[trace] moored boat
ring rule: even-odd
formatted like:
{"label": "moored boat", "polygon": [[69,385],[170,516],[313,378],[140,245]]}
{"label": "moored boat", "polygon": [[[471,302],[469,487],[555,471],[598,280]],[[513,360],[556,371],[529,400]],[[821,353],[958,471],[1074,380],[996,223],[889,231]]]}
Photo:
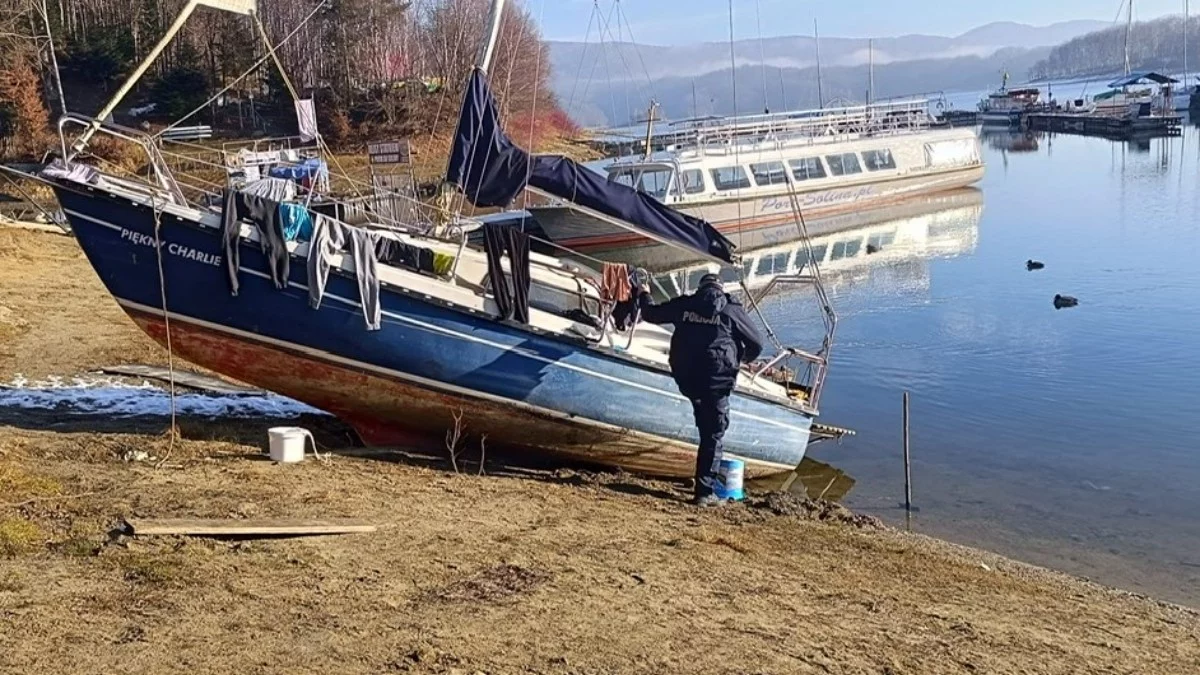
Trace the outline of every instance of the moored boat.
{"label": "moored boat", "polygon": [[1002,87],[979,102],[980,120],[984,125],[992,125],[1009,127],[1020,126],[1026,114],[1038,108],[1041,94],[1040,89],[1035,87],[1013,88]]}
{"label": "moored boat", "polygon": [[[629,185],[678,211],[707,221],[743,249],[756,248],[797,236],[796,209],[819,231],[821,219],[884,206],[913,197],[972,185],[982,178],[984,167],[977,133],[972,129],[930,128],[927,113],[877,117],[867,109],[862,109],[858,128],[846,123],[833,133],[807,133],[812,130],[833,128],[819,116],[804,118],[803,133],[795,126],[755,137],[709,134],[679,149],[610,161],[602,169],[610,182]],[[554,244],[603,260],[628,263],[654,270],[668,269],[700,260],[686,250],[668,247],[581,210],[566,202],[528,207],[541,229]]]}

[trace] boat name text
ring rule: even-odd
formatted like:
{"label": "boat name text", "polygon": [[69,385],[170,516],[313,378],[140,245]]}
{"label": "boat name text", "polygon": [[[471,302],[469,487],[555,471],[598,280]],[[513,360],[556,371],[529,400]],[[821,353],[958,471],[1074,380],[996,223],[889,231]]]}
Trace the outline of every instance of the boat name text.
{"label": "boat name text", "polygon": [[[862,186],[862,187],[820,191],[800,195],[799,204],[803,207],[826,205],[844,202],[855,202],[875,194],[875,189],[871,186]],[[761,207],[762,211],[775,211],[791,209],[792,205],[791,199],[787,197],[774,197],[763,200]]]}
{"label": "boat name text", "polygon": [[[221,266],[221,256],[207,253],[173,242],[160,242],[160,245],[165,247],[168,254],[213,266]],[[121,238],[137,245],[155,248],[155,237],[123,228],[121,232]]]}

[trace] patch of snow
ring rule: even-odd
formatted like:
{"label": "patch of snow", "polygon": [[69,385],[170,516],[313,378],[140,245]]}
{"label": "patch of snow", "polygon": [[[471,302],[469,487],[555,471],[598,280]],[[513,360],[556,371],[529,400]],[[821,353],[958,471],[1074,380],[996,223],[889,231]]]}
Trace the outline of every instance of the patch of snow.
{"label": "patch of snow", "polygon": [[[94,414],[120,417],[135,416],[166,416],[170,414],[170,397],[167,391],[146,381],[136,385],[108,376],[63,378],[53,377],[33,382],[18,374],[9,384],[0,386],[0,408],[36,410],[51,410],[74,414]],[[245,418],[250,417],[294,418],[304,414],[327,414],[295,400],[273,394],[259,395],[219,395],[188,392],[176,394],[176,413],[184,416]]]}

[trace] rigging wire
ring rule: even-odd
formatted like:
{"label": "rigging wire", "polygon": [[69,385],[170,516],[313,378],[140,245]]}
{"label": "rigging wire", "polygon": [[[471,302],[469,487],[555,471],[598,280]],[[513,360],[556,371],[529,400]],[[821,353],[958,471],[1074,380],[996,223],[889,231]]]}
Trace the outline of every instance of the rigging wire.
{"label": "rigging wire", "polygon": [[[446,82],[442,82],[441,93],[439,99],[437,111],[435,115],[434,123],[431,128],[429,139],[431,143],[435,140],[437,131],[440,125],[444,105],[448,97],[449,89],[446,85]],[[465,42],[466,27],[468,22],[462,21],[459,26],[459,33],[455,42],[452,55],[450,61],[451,64],[457,64],[461,50]],[[444,53],[450,51],[449,46],[445,43],[446,35],[444,31],[442,31]],[[448,173],[449,165],[449,160],[448,158],[446,174]]]}
{"label": "rigging wire", "polygon": [[[262,65],[273,58],[275,52],[271,49],[269,54],[260,58],[238,77],[199,106],[151,137],[155,139],[161,138],[165,133],[176,128],[181,124],[202,111],[215,102],[222,96],[255,72]],[[286,44],[313,18],[319,13],[323,6],[322,3],[306,16],[302,22],[298,25],[275,46],[275,50]],[[271,46],[268,40],[267,45]]]}
{"label": "rigging wire", "polygon": [[626,33],[630,36],[630,41],[641,65],[644,73],[651,98],[658,99],[652,80],[633,32],[632,27],[623,9],[620,5],[620,0],[615,0],[618,11],[618,20],[623,19],[626,27]]}
{"label": "rigging wire", "polygon": [[[541,61],[545,45],[539,44],[535,60],[534,81],[534,95],[530,117],[530,125],[528,149],[533,153],[537,118],[537,107],[540,96]],[[529,190],[522,190],[522,209],[528,209]],[[527,162],[525,185],[528,185],[532,174],[533,162]],[[542,0],[539,15],[539,25],[543,24],[546,0]]]}
{"label": "rigging wire", "polygon": [[[614,0],[614,6],[617,28],[616,41],[617,47],[616,51],[628,76],[628,81],[637,80],[621,46],[625,43],[621,42],[622,32],[622,21],[624,17],[624,24],[628,28],[628,20],[625,16],[619,0]],[[649,78],[648,72],[646,72],[646,88],[647,100],[657,100],[652,83]],[[627,82],[625,87],[627,114],[631,122],[633,118],[632,108],[629,102],[629,87]],[[634,40],[631,30],[627,30],[630,37],[630,43],[640,58],[640,53]],[[614,37],[610,25],[609,30],[609,36]],[[643,70],[645,70],[643,61]]]}
{"label": "rigging wire", "polygon": [[626,80],[623,87],[626,107],[627,119],[633,120],[633,114],[630,102],[630,83],[633,78],[626,61],[623,46],[623,40],[622,27],[619,14],[617,15],[617,33],[615,39],[615,49],[626,71],[629,76]]}
{"label": "rigging wire", "polygon": [[[1126,4],[1130,0],[1122,0],[1114,17],[1112,24],[1113,26],[1117,25],[1125,8]],[[1081,92],[1081,98],[1086,97],[1086,93],[1091,82],[1090,78],[1083,83],[1083,88]]]}
{"label": "rigging wire", "polygon": [[162,249],[161,232],[161,217],[165,202],[161,207],[156,198],[156,193],[151,191],[149,195],[154,218],[154,235],[160,290],[160,295],[164,324],[166,346],[168,354],[168,371],[170,414],[170,424],[168,446],[165,456],[156,464],[156,468],[162,468],[170,458],[173,453],[179,433],[177,423],[177,409],[174,358],[170,319],[168,307]]}
{"label": "rigging wire", "polygon": [[585,34],[579,63],[574,81],[572,85],[572,90],[565,111],[569,114],[573,106],[579,81],[586,58],[591,32],[592,25],[599,12],[598,0],[594,0],[592,12],[590,13],[588,25]]}
{"label": "rigging wire", "polygon": [[[595,74],[596,69],[600,62],[600,58],[593,61],[591,69],[583,91],[580,96],[581,100],[586,99],[589,90]],[[601,48],[603,52],[602,42],[604,29],[603,25],[608,25],[606,20],[602,26],[599,22],[603,20],[603,14],[598,15],[598,33],[601,38]],[[610,10],[609,16],[611,19],[612,10]]]}
{"label": "rigging wire", "polygon": [[611,69],[609,62],[608,49],[605,43],[604,37],[606,33],[611,34],[609,27],[614,12],[617,7],[615,2],[603,24],[600,35],[600,46],[604,64],[607,89],[610,100],[610,110],[611,114],[610,121],[615,124],[617,118],[616,113],[615,97],[613,91]]}

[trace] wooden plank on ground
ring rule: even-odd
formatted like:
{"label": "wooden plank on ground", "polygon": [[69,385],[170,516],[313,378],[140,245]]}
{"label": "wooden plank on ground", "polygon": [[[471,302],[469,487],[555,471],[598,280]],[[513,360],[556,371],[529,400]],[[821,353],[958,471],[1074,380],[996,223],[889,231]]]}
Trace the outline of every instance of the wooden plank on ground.
{"label": "wooden plank on ground", "polygon": [[[263,390],[243,386],[212,377],[177,369],[174,377],[176,385],[207,392],[219,394],[252,395],[266,395]],[[100,372],[108,374],[149,378],[162,382],[170,382],[170,374],[167,368],[145,365],[120,365],[101,368]]]}
{"label": "wooden plank on ground", "polygon": [[133,535],[233,536],[302,536],[376,532],[376,526],[355,520],[339,519],[248,519],[244,520],[222,519],[134,519],[127,521]]}

